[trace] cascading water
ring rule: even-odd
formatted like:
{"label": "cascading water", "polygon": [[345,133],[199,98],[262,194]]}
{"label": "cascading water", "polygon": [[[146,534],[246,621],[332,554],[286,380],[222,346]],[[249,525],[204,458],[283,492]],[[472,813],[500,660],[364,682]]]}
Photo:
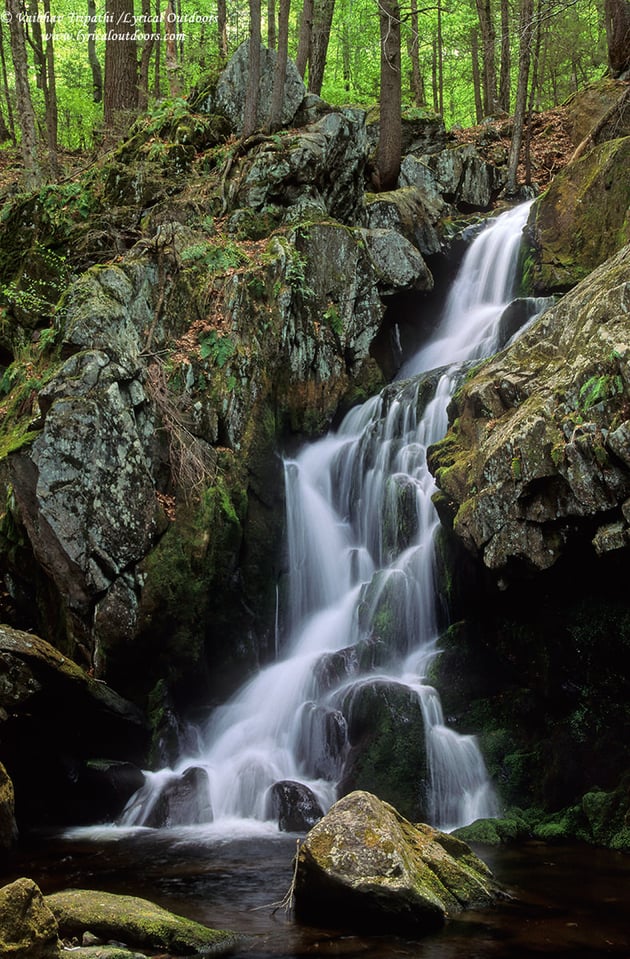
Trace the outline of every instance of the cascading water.
{"label": "cascading water", "polygon": [[462,362],[491,354],[499,347],[500,319],[510,300],[520,240],[529,205],[525,204],[495,219],[469,247],[434,338],[403,367],[399,381],[348,414],[339,430],[303,450],[297,458],[285,462],[290,589],[287,636],[282,658],[259,673],[233,699],[214,713],[197,752],[183,757],[175,769],[147,774],[145,786],[130,800],[121,824],[144,825],[173,783],[194,772],[181,822],[255,820],[271,819],[274,785],[295,784],[323,811],[333,802],[348,754],[347,726],[356,696],[367,685],[403,688],[419,707],[424,727],[427,781],[418,783],[418,794],[424,787],[426,820],[448,829],[497,813],[497,804],[475,737],[459,735],[445,725],[438,692],[424,680],[435,651],[439,626],[434,547],[438,518],[431,500],[435,487],[426,462],[426,448],[446,434],[448,405]]}

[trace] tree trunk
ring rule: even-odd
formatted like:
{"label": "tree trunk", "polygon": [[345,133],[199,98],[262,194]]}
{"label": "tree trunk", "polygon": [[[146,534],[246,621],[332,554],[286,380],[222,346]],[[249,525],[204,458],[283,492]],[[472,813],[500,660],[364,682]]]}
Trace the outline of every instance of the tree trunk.
{"label": "tree trunk", "polygon": [[10,37],[14,74],[17,111],[21,133],[21,150],[24,167],[24,176],[26,188],[30,190],[38,187],[43,180],[39,160],[35,118],[28,80],[28,65],[23,24],[20,19],[21,11],[19,0],[6,0],[6,9],[10,24]]}
{"label": "tree trunk", "polygon": [[160,28],[154,32],[161,33],[156,42],[155,52],[154,75],[154,95],[155,99],[160,99],[161,95],[161,74],[162,52],[161,29],[161,0],[156,0],[155,5],[155,11],[156,25],[160,25]]}
{"label": "tree trunk", "polygon": [[420,70],[419,51],[419,22],[417,0],[411,0],[411,35],[408,40],[408,53],[411,64],[411,77],[410,84],[415,106],[420,107],[425,106],[426,102],[425,95],[423,78]]}
{"label": "tree trunk", "polygon": [[218,0],[217,5],[217,22],[218,44],[219,58],[222,63],[226,62],[228,58],[227,18],[227,11],[226,0]]}
{"label": "tree trunk", "polygon": [[290,0],[280,0],[278,32],[278,49],[274,73],[269,128],[271,132],[280,128],[282,124],[282,109],[283,105],[288,57],[288,45]]}
{"label": "tree trunk", "polygon": [[49,162],[52,175],[56,178],[59,172],[58,161],[58,110],[56,88],[56,78],[53,41],[53,34],[54,22],[51,15],[50,0],[43,0],[47,27],[46,32],[47,36],[45,49],[46,95],[45,106],[46,118],[47,141],[49,156]]}
{"label": "tree trunk", "polygon": [[275,51],[277,42],[276,17],[276,11],[275,0],[267,0],[267,48]]}
{"label": "tree trunk", "polygon": [[309,56],[308,91],[317,95],[321,94],[322,85],[334,8],[334,0],[316,0],[314,7],[314,16]]}
{"label": "tree trunk", "polygon": [[509,0],[501,0],[501,54],[499,88],[499,98],[498,105],[502,111],[509,113],[510,109],[511,58],[510,37],[510,19]]}
{"label": "tree trunk", "polygon": [[105,53],[104,124],[109,133],[121,133],[127,130],[138,103],[137,72],[137,40],[124,38],[126,33],[134,35],[133,19],[134,11],[133,0],[106,0],[107,30]]}
{"label": "tree trunk", "polygon": [[483,66],[482,73],[483,77],[484,105],[484,112],[487,117],[494,112],[496,103],[496,77],[495,50],[496,36],[490,0],[476,0],[476,4],[480,28],[483,58]]}
{"label": "tree trunk", "polygon": [[250,43],[248,81],[243,115],[242,138],[245,139],[253,134],[257,128],[257,119],[261,62],[261,13],[260,0],[249,0],[250,20]]}
{"label": "tree trunk", "polygon": [[150,34],[150,39],[143,41],[141,57],[140,61],[138,91],[138,108],[141,112],[147,110],[149,95],[149,73],[151,56],[155,43],[153,36],[157,31],[156,28],[159,27],[159,23],[151,23],[151,0],[142,0],[141,10],[146,24],[146,33]]}
{"label": "tree trunk", "polygon": [[97,19],[96,8],[96,0],[87,0],[88,22],[88,38],[87,42],[88,50],[88,59],[92,75],[93,102],[98,103],[102,102],[103,92],[103,85],[101,65],[96,50],[96,43],[95,39]]}
{"label": "tree trunk", "polygon": [[442,0],[437,0],[437,78],[438,100],[438,112],[440,116],[444,117],[444,92],[443,69],[443,47],[442,24]]}
{"label": "tree trunk", "polygon": [[311,44],[314,14],[314,0],[303,0],[302,12],[301,12],[298,48],[296,56],[296,66],[303,79],[304,79],[309,58]]}
{"label": "tree trunk", "polygon": [[398,0],[379,0],[379,11],[381,46],[380,77],[380,125],[379,140],[376,157],[376,175],[378,187],[382,190],[389,190],[395,188],[400,170],[402,142],[401,99],[400,45],[401,24]]}
{"label": "tree trunk", "polygon": [[604,7],[605,13],[609,63],[611,71],[613,77],[618,77],[630,70],[630,0],[605,0]]}
{"label": "tree trunk", "polygon": [[2,71],[3,89],[7,112],[8,123],[11,140],[14,145],[16,144],[15,124],[14,120],[9,87],[4,46],[4,38],[3,21],[0,16],[0,60]]}
{"label": "tree trunk", "polygon": [[476,121],[478,125],[482,122],[484,114],[483,109],[483,103],[481,83],[481,78],[479,66],[479,55],[478,34],[476,29],[471,30],[471,41],[472,71],[474,92]]}
{"label": "tree trunk", "polygon": [[519,67],[512,137],[508,165],[508,173],[505,191],[508,196],[514,196],[517,192],[517,177],[523,133],[527,98],[527,92],[531,54],[533,22],[533,0],[521,0],[521,6],[519,28],[520,39],[519,54]]}

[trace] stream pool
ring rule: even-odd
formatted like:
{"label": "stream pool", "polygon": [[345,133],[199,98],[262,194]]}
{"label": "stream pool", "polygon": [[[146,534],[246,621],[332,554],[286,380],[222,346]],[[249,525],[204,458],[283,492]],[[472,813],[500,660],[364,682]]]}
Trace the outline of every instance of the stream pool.
{"label": "stream pool", "polygon": [[417,941],[394,937],[357,936],[346,930],[315,929],[295,923],[279,904],[290,886],[297,836],[266,833],[263,826],[258,834],[223,838],[209,828],[189,827],[171,831],[103,829],[76,829],[62,836],[32,836],[4,882],[23,874],[34,879],[45,893],[68,887],[93,888],[145,897],[175,912],[218,928],[231,928],[247,936],[234,956],[252,959],[292,959],[309,956],[355,956],[367,959],[518,959],[522,957],[555,956],[590,959],[605,955],[630,957],[630,856],[581,845],[551,846],[530,842],[509,848],[475,848],[510,894],[511,899],[488,910],[467,912],[450,921],[442,931]]}

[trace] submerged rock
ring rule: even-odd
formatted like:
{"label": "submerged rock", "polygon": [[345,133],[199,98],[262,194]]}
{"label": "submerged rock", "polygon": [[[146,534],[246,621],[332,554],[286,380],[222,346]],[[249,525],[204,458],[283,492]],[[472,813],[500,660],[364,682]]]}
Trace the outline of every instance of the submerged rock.
{"label": "submerged rock", "polygon": [[188,955],[196,953],[207,955],[224,955],[232,950],[240,938],[235,932],[216,930],[172,913],[144,899],[91,890],[69,890],[46,896],[45,903],[56,918],[62,938],[81,938],[87,930],[101,939],[123,941],[133,948],[166,951],[174,955]]}
{"label": "submerged rock", "polygon": [[39,888],[31,879],[21,878],[0,888],[0,955],[14,959],[59,959],[61,952],[56,918],[44,898]]}
{"label": "submerged rock", "polygon": [[295,890],[296,911],[299,917],[319,925],[340,925],[346,928],[423,934],[442,925],[448,917],[470,906],[491,903],[499,896],[499,889],[486,865],[463,842],[424,824],[412,825],[391,806],[367,792],[358,791],[339,800],[307,836],[299,851]]}

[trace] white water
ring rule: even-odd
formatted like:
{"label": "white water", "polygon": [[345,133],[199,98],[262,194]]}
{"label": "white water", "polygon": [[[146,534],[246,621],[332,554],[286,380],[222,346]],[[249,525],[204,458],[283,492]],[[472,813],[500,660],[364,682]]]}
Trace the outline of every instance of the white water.
{"label": "white water", "polygon": [[[426,449],[447,432],[447,406],[456,384],[458,364],[496,351],[500,317],[511,298],[516,259],[528,204],[498,217],[474,242],[466,255],[434,338],[401,371],[406,378],[350,412],[339,429],[285,463],[290,590],[287,637],[277,662],[261,671],[234,698],[214,713],[197,754],[183,757],[175,769],[148,774],[145,786],[129,803],[121,825],[143,825],[164,787],[191,765],[208,771],[208,795],[195,797],[189,821],[197,822],[210,801],[215,822],[265,821],[270,815],[268,790],[275,783],[288,780],[306,784],[325,811],[334,800],[346,755],[345,728],[352,692],[367,682],[397,683],[418,699],[423,717],[429,774],[428,783],[418,782],[418,793],[426,791],[426,819],[447,829],[498,813],[497,803],[475,737],[460,735],[446,726],[438,692],[426,682],[426,671],[437,651],[438,607],[434,551],[438,519],[431,499],[436,487],[426,465]],[[416,374],[437,369],[435,393],[428,403],[420,403],[425,378]],[[385,631],[388,648],[375,641]]]}

